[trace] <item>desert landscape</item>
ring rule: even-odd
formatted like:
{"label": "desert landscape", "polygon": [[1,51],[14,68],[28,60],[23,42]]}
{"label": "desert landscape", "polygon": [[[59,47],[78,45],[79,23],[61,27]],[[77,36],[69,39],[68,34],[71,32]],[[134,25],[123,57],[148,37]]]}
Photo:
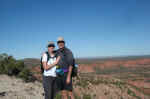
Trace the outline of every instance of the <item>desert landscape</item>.
{"label": "desert landscape", "polygon": [[[79,64],[78,73],[78,77],[73,78],[74,91],[73,92],[76,98],[77,99],[150,99],[150,56],[131,56],[127,57],[120,57],[106,58],[80,59],[76,59],[76,63]],[[42,84],[42,79],[40,71],[40,61],[41,60],[37,59],[27,58],[29,59],[25,59],[21,60],[24,62],[25,67],[29,69],[32,75],[32,79],[30,80],[25,81],[22,79],[15,76],[9,76],[5,74],[1,74],[0,77],[0,99],[42,99],[44,98],[44,94]],[[55,99],[61,99],[61,97],[59,93],[58,94]]]}
{"label": "desert landscape", "polygon": [[[70,71],[67,67],[74,62],[73,57],[75,58],[75,66],[79,67],[71,74],[76,76],[71,79],[73,83],[73,94],[76,99],[150,99],[150,48],[149,44],[150,40],[150,0],[0,0],[0,99],[44,99],[46,95],[44,93],[41,69],[41,58],[45,63],[50,57],[51,59],[46,63],[57,63],[56,68],[57,68],[56,72],[58,76]],[[66,87],[63,83],[66,77],[63,77],[59,84],[58,92],[55,99],[67,98],[65,92],[62,97],[59,89]],[[46,66],[44,62],[44,67],[46,70],[44,76],[55,75],[55,68],[49,70],[50,66]],[[44,81],[44,86],[48,88],[48,86]],[[68,99],[70,99],[72,95],[68,94]],[[66,83],[70,83],[68,78]],[[77,76],[76,75],[75,71],[78,71]],[[61,59],[59,61],[59,55]],[[56,80],[58,80],[57,76]]]}

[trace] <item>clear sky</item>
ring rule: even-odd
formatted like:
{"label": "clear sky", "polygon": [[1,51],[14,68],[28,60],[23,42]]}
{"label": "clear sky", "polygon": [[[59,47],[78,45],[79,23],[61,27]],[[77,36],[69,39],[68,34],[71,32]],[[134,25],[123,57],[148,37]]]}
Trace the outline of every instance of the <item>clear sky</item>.
{"label": "clear sky", "polygon": [[46,45],[48,41],[56,41],[58,36],[62,36],[65,38],[67,47],[71,49],[76,57],[96,57],[109,56],[132,55],[145,55],[150,54],[150,0],[0,0],[0,53],[7,53],[14,56],[19,59],[22,58],[30,58],[28,57],[40,58],[41,53],[46,50]]}

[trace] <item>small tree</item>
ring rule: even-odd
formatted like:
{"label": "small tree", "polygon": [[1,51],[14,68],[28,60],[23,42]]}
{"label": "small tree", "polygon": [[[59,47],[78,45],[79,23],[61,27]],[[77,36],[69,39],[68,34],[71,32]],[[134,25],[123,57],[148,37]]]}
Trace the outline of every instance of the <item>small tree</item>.
{"label": "small tree", "polygon": [[32,75],[29,69],[25,67],[24,62],[19,60],[16,60],[13,56],[9,56],[6,54],[0,54],[0,74],[6,74],[12,76],[12,75],[22,78],[26,81],[34,81],[35,79]]}

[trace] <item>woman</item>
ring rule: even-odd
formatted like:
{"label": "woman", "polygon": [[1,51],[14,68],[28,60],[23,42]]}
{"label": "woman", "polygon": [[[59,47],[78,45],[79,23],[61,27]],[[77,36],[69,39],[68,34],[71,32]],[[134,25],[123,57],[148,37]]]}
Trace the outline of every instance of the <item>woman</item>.
{"label": "woman", "polygon": [[44,70],[43,75],[43,84],[45,95],[45,99],[54,99],[56,92],[55,88],[56,90],[56,65],[58,62],[60,58],[60,56],[57,56],[55,52],[54,54],[55,44],[53,42],[49,42],[48,47],[48,52],[45,52],[42,56],[42,62]]}

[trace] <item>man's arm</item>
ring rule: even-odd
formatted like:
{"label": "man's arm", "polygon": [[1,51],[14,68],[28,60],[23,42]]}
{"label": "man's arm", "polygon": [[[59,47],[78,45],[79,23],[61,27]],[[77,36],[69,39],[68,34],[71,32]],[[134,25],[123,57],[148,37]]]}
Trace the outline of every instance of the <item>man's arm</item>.
{"label": "man's arm", "polygon": [[69,69],[67,77],[67,84],[69,84],[71,80],[71,78],[72,70],[73,66],[69,66]]}
{"label": "man's arm", "polygon": [[67,83],[69,84],[71,80],[72,71],[73,67],[73,59],[74,59],[73,55],[71,51],[68,51],[68,57],[69,61],[68,59],[69,63],[69,69],[67,77]]}

